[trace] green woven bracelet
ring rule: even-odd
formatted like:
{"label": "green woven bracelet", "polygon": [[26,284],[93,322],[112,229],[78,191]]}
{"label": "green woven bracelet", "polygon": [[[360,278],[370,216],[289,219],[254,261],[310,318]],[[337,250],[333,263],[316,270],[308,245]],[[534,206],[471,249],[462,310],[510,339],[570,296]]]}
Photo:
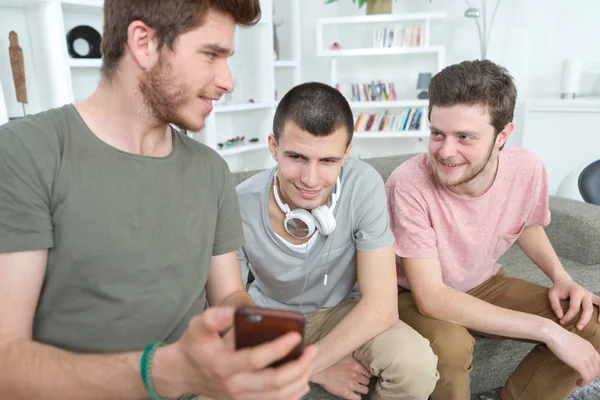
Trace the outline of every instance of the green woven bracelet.
{"label": "green woven bracelet", "polygon": [[165,344],[162,342],[157,342],[149,345],[145,348],[142,354],[140,362],[140,369],[142,381],[148,393],[153,400],[166,400],[157,394],[154,389],[152,382],[152,377],[151,373],[152,369],[152,361],[155,351],[161,346]]}

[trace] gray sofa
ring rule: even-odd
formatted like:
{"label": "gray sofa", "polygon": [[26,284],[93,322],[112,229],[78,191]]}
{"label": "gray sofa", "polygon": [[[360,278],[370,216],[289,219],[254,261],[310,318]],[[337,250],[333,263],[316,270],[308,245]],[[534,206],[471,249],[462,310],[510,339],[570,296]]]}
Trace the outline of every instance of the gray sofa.
{"label": "gray sofa", "polygon": [[[574,279],[596,294],[600,294],[600,206],[583,203],[551,196],[550,201],[552,220],[546,231],[565,268]],[[514,341],[499,341],[477,336],[477,342],[475,346],[471,387],[473,394],[479,393],[502,386],[511,373],[533,345]],[[549,285],[550,281],[524,254],[515,244],[499,261],[510,275],[520,277],[542,285]],[[396,167],[413,155],[405,155],[367,159],[363,159],[378,170],[385,181]],[[315,385],[306,399],[312,400],[337,398]],[[257,172],[251,171],[233,174],[236,185]]]}

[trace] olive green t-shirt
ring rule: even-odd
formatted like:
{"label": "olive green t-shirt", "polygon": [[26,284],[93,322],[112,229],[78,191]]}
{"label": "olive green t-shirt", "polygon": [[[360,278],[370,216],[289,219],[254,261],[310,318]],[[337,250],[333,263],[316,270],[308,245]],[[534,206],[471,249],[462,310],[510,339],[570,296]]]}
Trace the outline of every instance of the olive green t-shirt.
{"label": "olive green t-shirt", "polygon": [[237,197],[228,166],[216,152],[204,145],[173,130],[173,151],[164,158],[145,157],[120,151],[99,140],[87,127],[73,105],[67,105],[0,126],[0,253],[49,248],[49,254],[46,273],[34,319],[33,334],[34,340],[76,352],[106,353],[140,349],[154,341],[175,341],[186,328],[189,320],[204,310],[206,303],[205,289],[211,257],[237,250],[244,242]]}

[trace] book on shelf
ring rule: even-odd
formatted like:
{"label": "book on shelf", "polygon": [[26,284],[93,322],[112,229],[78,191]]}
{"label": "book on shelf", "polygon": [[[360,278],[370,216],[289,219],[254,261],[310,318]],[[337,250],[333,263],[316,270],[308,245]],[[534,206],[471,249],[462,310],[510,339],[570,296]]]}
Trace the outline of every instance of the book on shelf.
{"label": "book on shelf", "polygon": [[419,130],[421,126],[421,120],[423,112],[421,108],[404,108],[401,112],[395,113],[388,113],[387,111],[383,114],[377,114],[361,113],[356,119],[354,129],[355,131],[374,132],[391,132],[400,131]]}
{"label": "book on shelf", "polygon": [[387,28],[376,28],[373,32],[373,48],[380,48],[403,47],[422,47],[425,43],[424,36],[425,32],[425,28],[423,24],[413,25],[406,27],[397,26],[393,28],[385,27]]}
{"label": "book on shelf", "polygon": [[[350,83],[351,101],[356,102],[379,101],[390,101],[397,100],[396,90],[393,82],[384,82],[380,80],[376,82],[371,80],[371,83]],[[342,85],[338,83],[336,86],[340,92],[344,91]]]}

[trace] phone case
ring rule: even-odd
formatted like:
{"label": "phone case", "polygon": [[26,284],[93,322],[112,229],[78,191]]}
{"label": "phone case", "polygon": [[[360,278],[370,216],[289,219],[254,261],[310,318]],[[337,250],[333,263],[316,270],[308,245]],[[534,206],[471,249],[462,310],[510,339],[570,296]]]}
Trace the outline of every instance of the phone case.
{"label": "phone case", "polygon": [[[234,321],[235,327],[235,335],[236,349],[251,347],[267,342],[271,341],[282,335],[291,331],[298,332],[304,339],[305,318],[303,314],[297,311],[273,309],[251,306],[241,306],[236,309]],[[285,363],[296,359],[300,357],[303,351],[303,344],[301,343],[291,351],[286,357],[271,364],[270,367],[276,367]]]}

